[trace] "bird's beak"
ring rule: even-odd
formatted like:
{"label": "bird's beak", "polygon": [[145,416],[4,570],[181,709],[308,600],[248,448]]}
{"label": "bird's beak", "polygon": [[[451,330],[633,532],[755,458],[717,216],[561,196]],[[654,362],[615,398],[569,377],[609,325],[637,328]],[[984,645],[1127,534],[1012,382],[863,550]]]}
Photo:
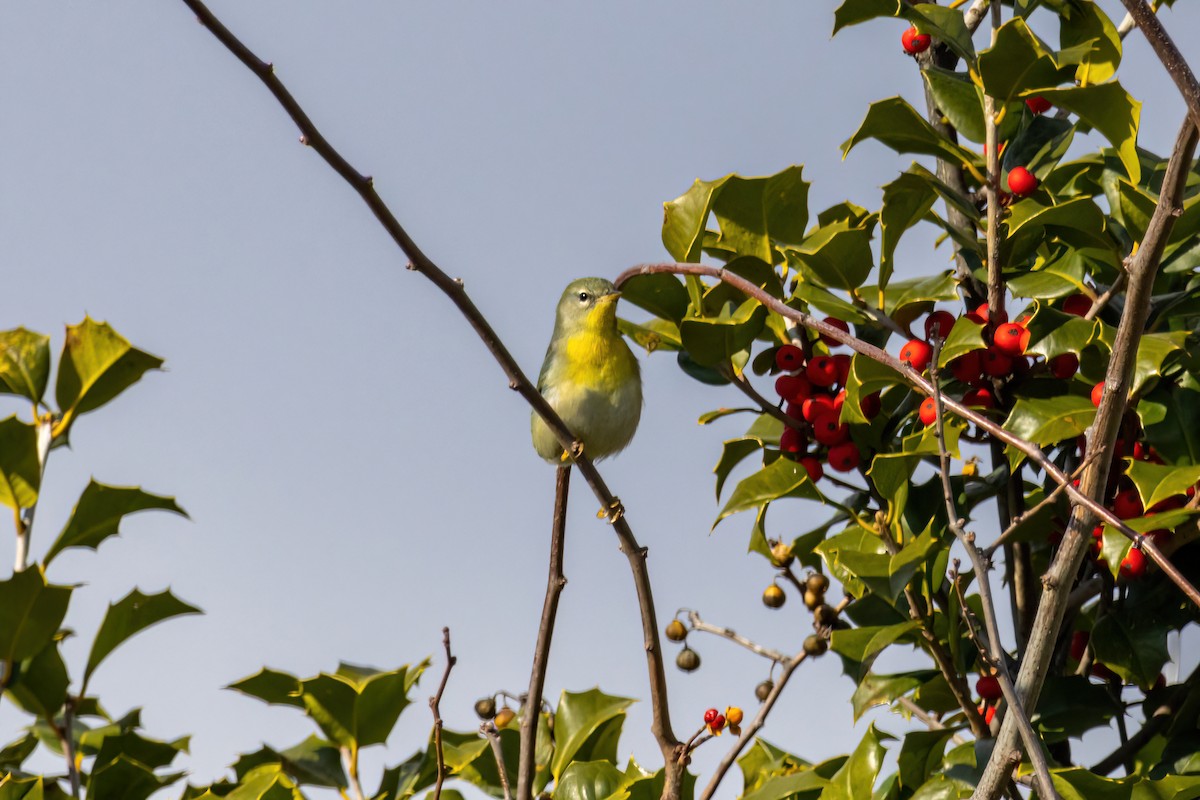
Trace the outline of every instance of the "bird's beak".
{"label": "bird's beak", "polygon": [[614,302],[621,297],[621,292],[617,290],[613,290],[599,299],[604,302]]}

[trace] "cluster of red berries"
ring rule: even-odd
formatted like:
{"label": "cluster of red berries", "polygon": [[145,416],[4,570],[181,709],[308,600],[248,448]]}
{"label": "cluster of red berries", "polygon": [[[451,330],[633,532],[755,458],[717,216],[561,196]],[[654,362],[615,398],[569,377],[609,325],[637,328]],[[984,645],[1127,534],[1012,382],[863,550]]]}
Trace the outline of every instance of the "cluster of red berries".
{"label": "cluster of red berries", "polygon": [[[962,316],[984,328],[985,341],[991,339],[985,348],[973,350],[949,362],[949,369],[956,380],[969,387],[961,396],[961,402],[968,407],[991,409],[997,406],[993,380],[1013,380],[1023,376],[1031,370],[1031,360],[1026,354],[1030,339],[1026,316],[1012,323],[1003,309],[991,327],[989,306],[985,302]],[[1070,380],[1079,370],[1079,357],[1073,353],[1063,353],[1049,360],[1045,366],[1047,373],[1060,380]],[[946,338],[956,321],[954,315],[947,311],[939,310],[931,313],[925,320],[926,338]],[[910,362],[915,369],[922,369],[928,358],[917,359],[910,354],[924,354],[930,346],[922,340],[912,340],[901,351],[899,359]],[[1090,309],[1093,302],[1084,295],[1078,294],[1067,298],[1062,307],[1063,312],[1083,317]],[[918,417],[924,425],[933,425],[937,418],[937,410],[933,398],[926,398],[919,408]],[[906,360],[906,350],[911,356]]]}
{"label": "cluster of red berries", "polygon": [[[860,466],[861,456],[858,446],[850,439],[849,426],[841,421],[841,412],[846,396],[844,387],[850,370],[851,358],[848,354],[807,353],[795,344],[785,344],[776,351],[775,364],[783,372],[775,382],[776,392],[784,402],[784,411],[795,423],[785,428],[780,441],[781,451],[799,461],[805,468],[811,480],[816,482],[824,476],[823,462],[838,472],[849,472]],[[881,406],[878,393],[861,398],[860,410],[869,420],[879,413]],[[824,320],[826,324],[848,333],[849,325],[841,320],[830,317]],[[840,344],[831,337],[822,334],[820,341],[829,349]],[[814,442],[816,447],[811,453],[808,446]]]}
{"label": "cluster of red berries", "polygon": [[735,735],[740,735],[740,724],[743,720],[744,716],[742,709],[735,706],[730,706],[725,709],[724,715],[715,708],[708,708],[703,715],[704,726],[711,734],[719,736],[726,727]]}

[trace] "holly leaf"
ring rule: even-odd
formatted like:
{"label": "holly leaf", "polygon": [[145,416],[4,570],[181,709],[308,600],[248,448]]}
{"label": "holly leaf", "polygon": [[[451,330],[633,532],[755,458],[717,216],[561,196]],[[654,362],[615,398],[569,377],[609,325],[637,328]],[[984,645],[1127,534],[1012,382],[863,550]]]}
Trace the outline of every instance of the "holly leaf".
{"label": "holly leaf", "polygon": [[821,495],[812,482],[805,467],[797,462],[781,457],[738,483],[726,504],[714,522],[713,529],[724,519],[736,513],[755,508],[783,497],[799,497],[812,500],[822,500]]}
{"label": "holly leaf", "polygon": [[22,396],[35,404],[40,404],[47,385],[50,367],[49,337],[20,328],[0,332],[0,393]]}
{"label": "holly leaf", "polygon": [[158,594],[146,595],[135,589],[115,604],[110,604],[92,645],[83,679],[85,686],[101,662],[114,650],[132,636],[149,627],[170,618],[183,615],[203,613],[200,609],[190,605],[173,596],[168,589]]}
{"label": "holly leaf", "polygon": [[139,487],[118,487],[101,484],[92,479],[84,490],[66,525],[46,554],[43,563],[48,565],[57,554],[68,548],[81,547],[96,550],[101,542],[110,536],[118,535],[120,523],[126,516],[140,511],[153,509],[169,511],[187,518],[186,512],[176,504],[174,498],[155,495],[144,491]]}

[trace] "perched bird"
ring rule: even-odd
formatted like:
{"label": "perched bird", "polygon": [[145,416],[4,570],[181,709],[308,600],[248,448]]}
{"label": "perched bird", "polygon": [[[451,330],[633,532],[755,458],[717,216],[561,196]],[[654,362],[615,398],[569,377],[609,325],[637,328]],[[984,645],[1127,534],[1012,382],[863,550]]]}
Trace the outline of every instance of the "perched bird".
{"label": "perched bird", "polygon": [[[628,445],[638,425],[643,402],[639,364],[617,328],[616,307],[620,294],[609,280],[583,277],[567,286],[558,303],[554,329],[538,381],[539,390],[583,446],[583,452],[595,461],[617,453]],[[534,448],[541,457],[553,463],[566,461],[568,456],[556,437],[535,411],[532,417],[532,437]]]}

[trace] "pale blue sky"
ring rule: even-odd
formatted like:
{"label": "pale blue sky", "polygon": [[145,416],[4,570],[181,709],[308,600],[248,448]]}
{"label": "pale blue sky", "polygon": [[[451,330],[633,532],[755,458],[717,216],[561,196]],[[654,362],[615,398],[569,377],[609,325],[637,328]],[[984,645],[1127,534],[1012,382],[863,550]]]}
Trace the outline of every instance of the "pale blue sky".
{"label": "pale blue sky", "polygon": [[[68,622],[79,634],[65,649],[77,672],[105,606],[137,585],[147,592],[167,587],[208,612],[146,632],[107,660],[93,686],[115,714],[142,704],[148,736],[192,734],[194,781],[214,780],[239,752],[296,743],[310,732],[300,716],[218,688],[265,665],[308,676],[344,660],[388,667],[440,653],[440,627],[450,625],[459,661],[442,706],[449,727],[475,728],[472,701],[495,690],[523,691],[542,599],[553,474],[528,445],[528,411],[451,305],[424,279],[403,269],[404,259],[356,196],[309,150],[265,89],[176,2],[117,0],[105,3],[7,4],[0,11],[0,250],[6,265],[0,327],[24,326],[62,338],[62,325],[92,314],[167,361],[167,367],[73,429],[73,449],[52,456],[32,552],[42,554],[89,477],[177,496],[194,521],[142,514],[97,553],[71,550],[52,566],[52,580],[88,584],[76,592]],[[837,146],[854,132],[870,101],[900,93],[919,99],[920,77],[897,43],[903,23],[882,21],[831,36],[833,2],[408,3],[214,0],[212,9],[282,77],[327,136],[376,186],[424,250],[465,286],[530,374],[537,375],[561,287],[579,275],[613,276],[634,263],[661,259],[661,203],[684,192],[695,177],[770,173],[804,162],[813,212],[846,198],[871,208],[907,159],[868,143],[842,162]],[[695,417],[739,397],[686,379],[669,356],[643,358],[647,402],[641,431],[628,452],[602,466],[649,558],[661,618],[684,605],[774,647],[797,650],[811,620],[797,601],[774,613],[758,601],[773,572],[745,549],[749,519],[732,519],[708,536],[716,511],[710,471],[724,439],[741,432],[743,420],[701,429]],[[567,578],[546,694],[592,686],[644,700],[647,694],[636,608],[626,562],[577,479],[567,547]],[[851,750],[867,723],[851,728],[848,682],[833,656],[803,666],[764,735],[814,761]],[[669,671],[677,732],[689,731],[707,706],[755,705],[751,694],[767,663],[721,642],[694,636],[705,666],[692,676]],[[1138,35],[1130,37],[1125,85],[1145,103],[1141,144],[1163,152],[1174,137],[1184,106]],[[428,734],[430,675],[377,765],[405,759]],[[944,268],[948,258],[919,231],[899,251],[903,276]],[[657,767],[645,702],[632,709],[620,751]],[[825,513],[800,501],[771,515],[793,536]],[[1200,30],[1200,10],[1184,2],[1163,17],[1175,33]],[[7,702],[0,704],[1,738],[27,721]],[[727,739],[703,747],[694,765],[706,777]],[[1194,62],[1200,61],[1196,39],[1177,35]],[[903,731],[900,719],[883,717],[884,729]]]}

